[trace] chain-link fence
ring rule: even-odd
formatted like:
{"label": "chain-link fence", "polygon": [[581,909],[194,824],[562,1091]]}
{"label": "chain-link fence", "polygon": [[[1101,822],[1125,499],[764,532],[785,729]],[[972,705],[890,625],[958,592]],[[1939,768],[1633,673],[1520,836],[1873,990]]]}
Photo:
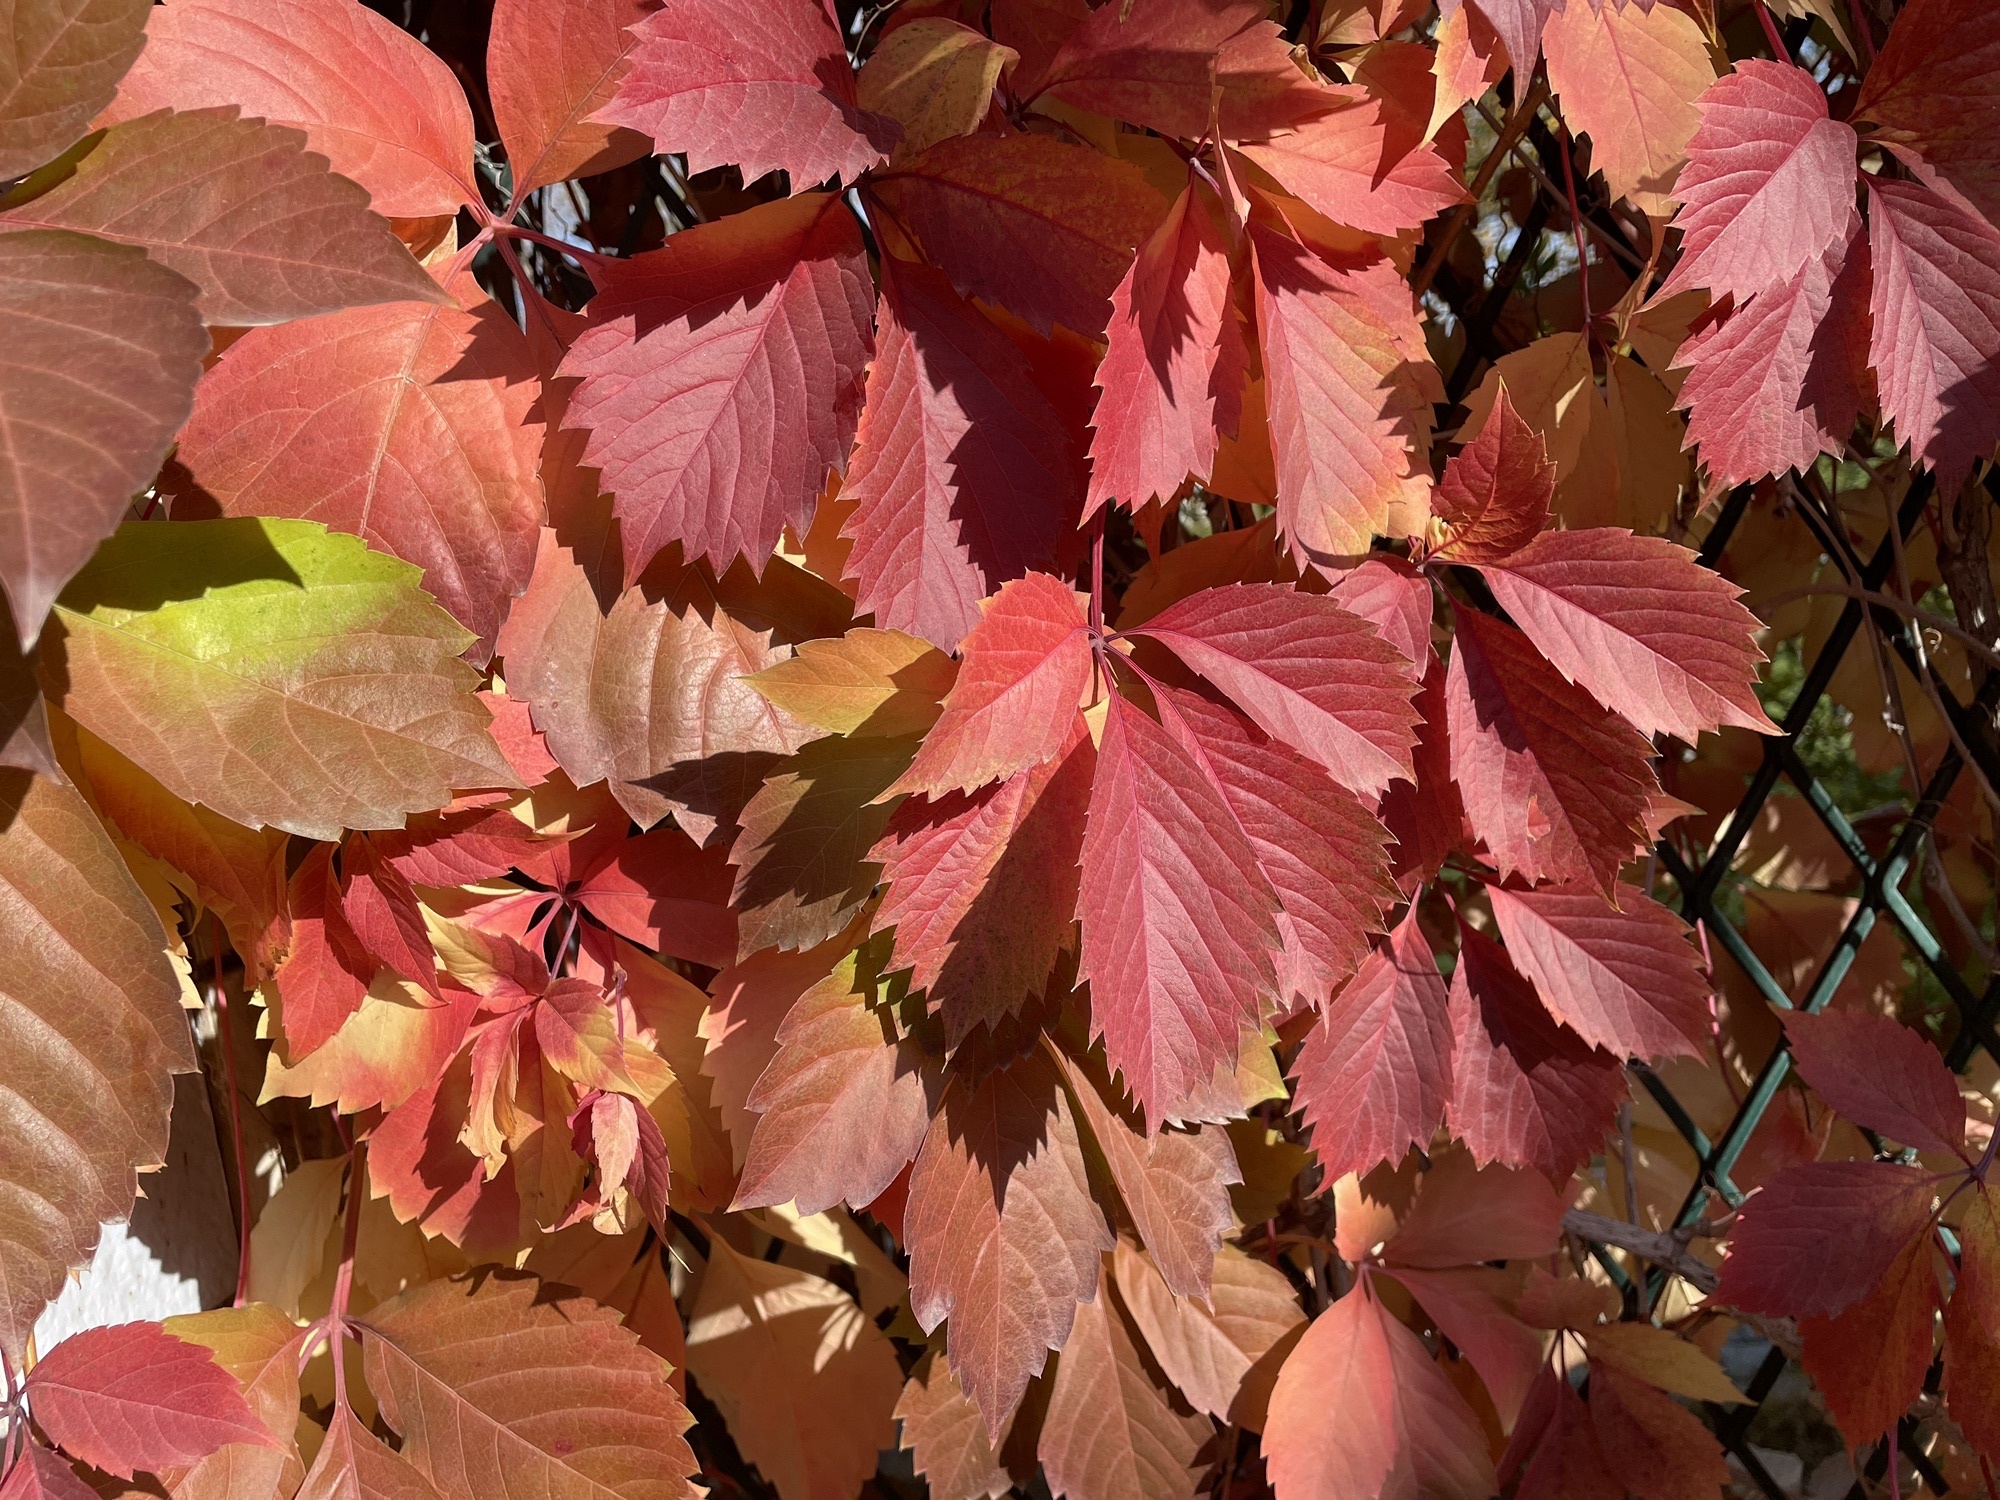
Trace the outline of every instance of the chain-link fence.
{"label": "chain-link fence", "polygon": [[[1791,511],[1809,529],[1849,595],[1781,721],[1781,735],[1767,737],[1747,789],[1703,856],[1693,863],[1665,839],[1656,847],[1659,868],[1674,884],[1659,891],[1728,956],[1770,1006],[1818,1011],[1833,998],[1873,929],[1886,920],[1917,964],[1951,1000],[1941,1033],[1948,1063],[1962,1072],[1982,1047],[2000,1059],[1994,1024],[2000,1009],[2000,975],[1976,985],[1953,962],[1924,914],[1924,895],[1910,891],[1938,817],[1973,755],[1988,784],[2000,785],[2000,765],[1991,765],[1991,713],[2000,699],[2000,672],[1986,672],[1969,703],[1925,673],[1951,729],[1950,740],[1919,788],[1904,790],[1885,853],[1874,853],[1800,752],[1800,741],[1849,650],[1870,649],[1869,629],[1916,674],[1926,647],[1917,622],[1880,601],[1903,544],[1922,521],[1934,491],[1929,476],[1919,476],[1896,509],[1896,535],[1885,534],[1870,556],[1857,555],[1846,527],[1801,491]],[[1813,810],[1851,863],[1854,906],[1831,949],[1820,956],[1803,993],[1788,993],[1727,911],[1727,880],[1763,807],[1786,780]],[[1694,1153],[1699,1170],[1672,1226],[1683,1230],[1699,1222],[1715,1194],[1731,1209],[1746,1196],[1731,1175],[1788,1076],[1791,1061],[1782,1041],[1761,1067],[1724,1130],[1711,1138],[1659,1073],[1634,1065],[1642,1085]],[[1761,1409],[1787,1371],[1788,1356],[1773,1345],[1744,1392],[1748,1405],[1708,1412],[1716,1433],[1753,1483],[1775,1500],[1787,1494],[1749,1440]],[[1746,486],[1728,497],[1702,548],[1702,561],[1715,566],[1747,512],[1754,492]],[[1920,1450],[1915,1420],[1905,1415],[1896,1447],[1934,1494],[1947,1493],[1947,1482]],[[1598,1256],[1625,1291],[1632,1308],[1656,1306],[1669,1273],[1654,1268],[1639,1287],[1608,1254]],[[1860,1475],[1872,1481],[1883,1479],[1891,1452],[1886,1440],[1861,1456]]]}

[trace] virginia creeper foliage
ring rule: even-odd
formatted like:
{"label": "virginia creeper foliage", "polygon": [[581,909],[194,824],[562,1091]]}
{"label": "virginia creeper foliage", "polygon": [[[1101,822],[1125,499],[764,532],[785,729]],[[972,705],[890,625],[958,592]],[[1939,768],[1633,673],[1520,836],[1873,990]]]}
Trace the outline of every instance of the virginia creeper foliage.
{"label": "virginia creeper foliage", "polygon": [[[1955,1074],[1993,1018],[1946,1011],[1868,926],[1943,921],[1954,968],[1991,970],[1999,644],[1987,475],[2000,440],[2000,10],[1969,0],[463,0],[0,0],[0,1497],[318,1500],[909,1495],[1117,1500],[1708,1496],[1763,1473],[1741,1419],[1758,1353],[1803,1364],[1816,1443],[1870,1479],[1991,1487],[2000,1456],[2000,1237],[1992,1071]],[[36,1342],[38,1319],[165,1158],[177,1073],[210,1079],[241,1258],[234,1306]]]}

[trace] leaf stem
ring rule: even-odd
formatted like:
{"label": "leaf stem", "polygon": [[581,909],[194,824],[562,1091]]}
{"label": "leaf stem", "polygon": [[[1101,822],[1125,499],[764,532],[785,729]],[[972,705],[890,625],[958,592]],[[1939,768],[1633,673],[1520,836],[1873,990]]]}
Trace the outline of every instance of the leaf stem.
{"label": "leaf stem", "polygon": [[211,935],[213,955],[212,991],[216,1010],[218,1035],[224,1058],[229,1122],[236,1182],[239,1252],[238,1275],[233,1305],[241,1307],[247,1299],[251,1265],[251,1225],[246,1152],[241,1121],[238,1075],[228,1003],[223,977],[222,948],[223,935],[219,919],[211,912]]}
{"label": "leaf stem", "polygon": [[344,1341],[348,1333],[347,1310],[352,1288],[366,1166],[366,1141],[357,1139],[350,1153],[341,1257],[338,1267],[327,1318],[328,1345],[333,1364],[336,1410],[347,1409]]}
{"label": "leaf stem", "polygon": [[1421,298],[1429,288],[1460,236],[1475,214],[1479,200],[1548,94],[1546,81],[1538,74],[1528,93],[1516,106],[1468,188],[1469,199],[1453,210],[1442,234],[1411,283],[1412,298]]}
{"label": "leaf stem", "polygon": [[1588,278],[1588,242],[1576,186],[1574,163],[1574,144],[1567,122],[1560,124],[1564,186],[1578,260],[1579,291],[1583,324],[1590,343],[1594,346],[1599,342],[1594,325]]}
{"label": "leaf stem", "polygon": [[1791,63],[1793,60],[1767,7],[1762,0],[1752,0],[1752,7],[1764,32],[1774,59],[1782,63]]}
{"label": "leaf stem", "polygon": [[1091,546],[1091,567],[1089,624],[1092,634],[1101,639],[1104,631],[1103,590],[1103,569],[1107,512],[1101,506],[1093,519],[1093,530]]}

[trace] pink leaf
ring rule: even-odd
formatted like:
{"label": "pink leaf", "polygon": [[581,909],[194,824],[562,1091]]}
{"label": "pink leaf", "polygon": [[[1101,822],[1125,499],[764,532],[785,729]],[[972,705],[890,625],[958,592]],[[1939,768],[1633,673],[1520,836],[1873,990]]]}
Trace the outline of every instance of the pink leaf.
{"label": "pink leaf", "polygon": [[1410,749],[1415,740],[1409,664],[1365,622],[1327,597],[1276,584],[1233,584],[1196,593],[1148,620],[1137,632],[1159,641],[1225,693],[1267,733],[1321,765],[1337,782],[1361,795],[1378,795],[1396,775],[1411,776]]}
{"label": "pink leaf", "polygon": [[666,825],[618,844],[611,857],[587,870],[570,892],[591,914],[624,937],[652,949],[699,964],[724,968],[735,959],[738,945],[737,918],[729,905],[734,882],[724,847],[699,848],[678,826]]}
{"label": "pink leaf", "polygon": [[1502,383],[1494,407],[1476,435],[1448,463],[1433,502],[1433,513],[1451,527],[1446,540],[1433,554],[1438,560],[1475,564],[1498,563],[1531,544],[1547,524],[1555,486],[1555,466],[1548,458],[1542,437],[1520,415]]}
{"label": "pink leaf", "polygon": [[1652,748],[1638,733],[1561,678],[1513,626],[1461,608],[1446,685],[1450,762],[1468,820],[1503,875],[1518,873],[1531,880],[1588,881],[1608,894],[1619,867],[1649,841],[1651,807],[1659,788],[1648,763]]}
{"label": "pink leaf", "polygon": [[634,43],[615,93],[590,119],[648,134],[660,153],[685,153],[691,174],[730,164],[741,168],[746,184],[776,169],[788,172],[795,192],[833,178],[849,181],[884,158],[902,137],[896,122],[859,109],[853,72],[830,12],[816,0],[776,0],[753,4],[738,0],[674,0],[633,26]]}
{"label": "pink leaf", "polygon": [[1167,689],[1162,721],[1220,791],[1236,824],[1250,844],[1262,873],[1280,902],[1277,995],[1282,1000],[1317,1006],[1367,957],[1369,934],[1378,931],[1397,894],[1387,878],[1384,829],[1356,799],[1329,784],[1322,769],[1277,742],[1267,740],[1235,713],[1179,689]]}
{"label": "pink leaf", "polygon": [[1836,1111],[1902,1145],[1962,1157],[1967,1109],[1955,1079],[1933,1046],[1916,1031],[1888,1017],[1861,1011],[1838,1011],[1815,1014],[1795,1011],[1783,1017],[1794,1063],[1801,1076]]}
{"label": "pink leaf", "polygon": [[1323,1018],[1308,1036],[1296,1062],[1295,1104],[1302,1112],[1328,1180],[1400,1160],[1409,1148],[1427,1146],[1441,1121],[1452,1089],[1452,1040],[1447,991],[1412,909],[1383,946],[1376,948],[1353,978],[1325,1005]]}
{"label": "pink leaf", "polygon": [[[1483,16],[1498,36],[1517,79],[1531,74],[1540,55],[1542,33],[1548,17],[1560,8],[1561,0],[1463,0]],[[1451,8],[1460,0],[1446,0],[1445,10]]]}
{"label": "pink leaf", "polygon": [[424,588],[480,638],[483,661],[512,599],[527,587],[545,506],[537,476],[545,430],[535,411],[541,393],[529,345],[500,306],[466,288],[467,311],[409,303],[351,310],[253,331],[233,344],[197,388],[195,410],[180,435],[177,459],[225,514],[288,517],[319,521],[424,569]]}
{"label": "pink leaf", "polygon": [[0,1500],[97,1500],[97,1492],[79,1476],[71,1465],[61,1457],[31,1440],[22,1449],[0,1485]]}
{"label": "pink leaf", "polygon": [[1082,610],[1068,585],[1048,574],[1033,573],[1004,585],[964,640],[962,665],[938,718],[909,769],[891,790],[938,794],[971,790],[1053,758],[1067,742],[1077,709],[1091,679],[1093,661]]}
{"label": "pink leaf", "polygon": [[1285,1362],[1272,1394],[1263,1445],[1271,1483],[1279,1500],[1375,1500],[1385,1494],[1422,1495],[1437,1500],[1481,1500],[1493,1490],[1493,1467],[1476,1417],[1413,1332],[1386,1311],[1367,1284],[1357,1286],[1312,1322]]}
{"label": "pink leaf", "polygon": [[2000,435],[2000,233],[1949,190],[1935,191],[1923,183],[1871,177],[1869,183],[1870,248],[1874,271],[1870,363],[1876,371],[1883,415],[1919,463],[1936,470],[1941,491],[1952,492],[1977,460],[1988,456]]}
{"label": "pink leaf", "polygon": [[872,350],[870,280],[856,221],[836,196],[803,194],[675,234],[663,249],[619,263],[592,304],[593,324],[578,336],[560,370],[581,380],[567,410],[570,423],[591,429],[584,459],[601,470],[622,524],[628,585],[666,546],[679,541],[688,559],[707,558],[720,572],[739,552],[761,571],[787,524],[803,534],[829,469],[843,463],[859,416],[863,370]]}
{"label": "pink leaf", "polygon": [[1867,373],[1870,267],[1868,246],[1858,215],[1851,215],[1847,236],[1801,268],[1790,281],[1764,291],[1682,344],[1674,363],[1688,370],[1677,402],[1689,411],[1687,437],[1713,478],[1732,485],[1809,466],[1820,454],[1841,455],[1872,383]]}
{"label": "pink leaf", "polygon": [[327,157],[335,171],[367,188],[377,213],[411,219],[455,213],[462,203],[479,201],[473,185],[473,123],[465,92],[443,59],[386,17],[353,0],[177,0],[149,13],[146,46],[100,123],[129,120],[165,107],[181,111],[236,104],[244,115],[305,130],[310,148]]}
{"label": "pink leaf", "polygon": [[1735,71],[1714,83],[1697,102],[1701,117],[1674,189],[1683,203],[1673,223],[1683,232],[1682,256],[1660,295],[1705,286],[1718,298],[1731,293],[1739,300],[1783,286],[1842,239],[1854,209],[1856,135],[1851,125],[1829,118],[1826,97],[1811,73],[1790,64],[1754,58],[1736,62]]}
{"label": "pink leaf", "polygon": [[1078,911],[1083,925],[1080,974],[1091,981],[1092,1028],[1154,1128],[1239,1051],[1240,1032],[1258,1022],[1262,997],[1273,991],[1276,899],[1259,868],[1255,849],[1230,815],[1222,793],[1178,740],[1119,694],[1110,702],[1084,841]]}
{"label": "pink leaf", "polygon": [[1358,87],[1334,85],[1327,90],[1328,103],[1342,106],[1271,140],[1244,143],[1237,148],[1293,195],[1335,222],[1369,234],[1393,235],[1412,230],[1465,198],[1464,191],[1448,163],[1427,140],[1401,151],[1385,120],[1385,105]]}
{"label": "pink leaf", "polygon": [[1455,1040],[1454,1090],[1447,1116],[1478,1162],[1535,1168],[1552,1182],[1565,1182],[1597,1149],[1628,1089],[1619,1060],[1584,1043],[1575,1033],[1553,1021],[1499,945],[1461,925],[1460,961],[1450,988]]}
{"label": "pink leaf", "polygon": [[1213,215],[1211,194],[1191,180],[1162,224],[1143,245],[1113,296],[1108,348],[1095,379],[1101,394],[1094,412],[1090,486],[1085,507],[1087,516],[1115,498],[1135,510],[1153,500],[1171,498],[1189,475],[1206,478],[1212,469],[1221,432],[1235,432],[1239,423],[1246,356],[1240,326],[1231,303],[1228,249]]}
{"label": "pink leaf", "polygon": [[1589,1043],[1621,1057],[1637,1056],[1650,1061],[1673,1055],[1698,1055],[1708,1044],[1711,1029],[1710,988],[1702,974],[1687,924],[1632,886],[1618,885],[1615,908],[1590,888],[1543,888],[1518,892],[1494,884],[1487,889],[1498,926],[1517,969],[1532,982],[1551,1013]]}
{"label": "pink leaf", "polygon": [[1495,598],[1554,667],[1644,733],[1668,733],[1692,744],[1701,732],[1728,724],[1762,733],[1776,733],[1753,691],[1763,654],[1753,639],[1762,624],[1738,600],[1741,588],[1698,562],[1689,550],[1659,538],[1635,536],[1616,527],[1546,533],[1512,556],[1481,569]]}
{"label": "pink leaf", "polygon": [[1402,559],[1386,554],[1373,556],[1339,577],[1330,592],[1333,600],[1374,626],[1377,633],[1403,656],[1413,677],[1422,677],[1424,665],[1434,657],[1430,642],[1433,613],[1432,582]]}
{"label": "pink leaf", "polygon": [[910,1305],[927,1332],[950,1318],[948,1346],[953,1372],[984,1418],[988,1439],[996,1439],[1030,1381],[1069,1337],[1077,1304],[1097,1297],[1101,1256],[1115,1241],[1091,1195],[1082,1144],[1068,1098],[1046,1054],[1038,1050],[989,1073],[972,1088],[964,1077],[953,1081],[927,1134],[911,1177],[903,1228],[910,1255]]}
{"label": "pink leaf", "polygon": [[131,1323],[86,1329],[55,1345],[28,1376],[26,1386],[37,1425],[73,1457],[121,1478],[193,1463],[225,1444],[279,1445],[249,1409],[234,1377],[214,1361],[208,1349],[173,1337],[154,1323]]}
{"label": "pink leaf", "polygon": [[842,532],[855,541],[845,571],[859,580],[858,601],[884,628],[903,629],[951,650],[980,623],[980,603],[1006,582],[1050,564],[1079,502],[1069,435],[1021,351],[977,308],[957,295],[943,274],[930,267],[884,259],[876,359],[869,373],[857,444],[840,498],[855,507]]}
{"label": "pink leaf", "polygon": [[418,984],[435,998],[441,998],[434,953],[414,889],[406,877],[377,852],[365,834],[350,833],[342,846],[342,913],[364,952],[402,978]]}
{"label": "pink leaf", "polygon": [[1393,290],[1369,284],[1382,270],[1337,271],[1293,241],[1253,222],[1250,228],[1256,279],[1257,326],[1264,359],[1271,448],[1276,468],[1279,524],[1298,558],[1327,568],[1367,551],[1374,536],[1406,528],[1427,509],[1430,480],[1416,446],[1428,443],[1432,409],[1429,396],[1406,369],[1422,342],[1412,313],[1384,311],[1391,292],[1407,307],[1407,292],[1398,278]]}
{"label": "pink leaf", "polygon": [[1262,137],[1324,112],[1337,101],[1331,90],[1308,81],[1291,60],[1284,40],[1261,6],[1242,0],[1135,0],[1134,4],[1092,11],[1074,30],[1049,65],[1039,87],[1076,106],[1175,136],[1193,139],[1206,133],[1218,86],[1221,128],[1224,138]]}
{"label": "pink leaf", "polygon": [[888,889],[875,916],[875,931],[894,929],[895,966],[910,968],[910,989],[922,991],[943,1022],[947,1047],[955,1048],[979,1027],[994,1028],[1044,991],[1062,951],[1073,940],[1081,841],[1096,756],[1080,717],[1073,714],[1071,746],[1056,758],[971,794],[954,792],[937,799],[911,798],[898,807],[870,858],[880,860]]}
{"label": "pink leaf", "polygon": [[493,112],[507,151],[517,197],[549,184],[603,172],[651,153],[651,143],[637,132],[593,122],[589,117],[612,98],[637,39],[630,30],[649,13],[647,0],[586,0],[580,4],[546,5],[537,0],[499,0],[494,7],[485,62]]}

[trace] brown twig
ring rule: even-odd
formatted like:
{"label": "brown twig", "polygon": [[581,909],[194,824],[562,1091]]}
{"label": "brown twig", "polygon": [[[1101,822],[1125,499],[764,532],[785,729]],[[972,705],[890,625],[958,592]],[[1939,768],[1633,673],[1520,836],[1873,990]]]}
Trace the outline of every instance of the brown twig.
{"label": "brown twig", "polygon": [[1468,189],[1470,199],[1453,210],[1437,243],[1411,282],[1412,298],[1420,298],[1426,292],[1463,231],[1477,210],[1479,200],[1506,157],[1548,95],[1547,83],[1538,77],[1525,96],[1517,105]]}

